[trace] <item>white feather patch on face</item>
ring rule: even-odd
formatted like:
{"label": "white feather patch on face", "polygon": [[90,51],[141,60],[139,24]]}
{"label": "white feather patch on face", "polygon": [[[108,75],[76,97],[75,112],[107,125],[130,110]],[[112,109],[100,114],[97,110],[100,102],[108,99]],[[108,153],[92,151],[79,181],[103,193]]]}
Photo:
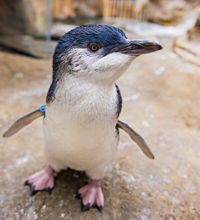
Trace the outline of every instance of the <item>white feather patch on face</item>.
{"label": "white feather patch on face", "polygon": [[137,56],[132,56],[118,52],[114,52],[109,54],[105,56],[101,55],[103,54],[103,49],[100,49],[96,52],[92,52],[90,51],[86,48],[73,48],[68,55],[68,56],[72,57],[72,64],[73,62],[72,73],[74,74],[78,77],[84,77],[84,78],[96,83],[98,82],[108,84],[106,83],[112,84],[125,72],[130,65],[131,63]]}

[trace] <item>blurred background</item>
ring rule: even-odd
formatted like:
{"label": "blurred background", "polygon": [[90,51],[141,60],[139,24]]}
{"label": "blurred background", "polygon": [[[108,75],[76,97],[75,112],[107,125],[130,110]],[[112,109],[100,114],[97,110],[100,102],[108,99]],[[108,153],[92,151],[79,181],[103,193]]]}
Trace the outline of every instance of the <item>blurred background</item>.
{"label": "blurred background", "polygon": [[55,46],[54,42],[45,47],[45,39],[58,40],[63,34],[79,25],[95,23],[104,23],[113,25],[133,33],[144,36],[175,37],[188,33],[188,42],[197,38],[200,20],[199,9],[199,0],[14,0],[0,0],[0,14],[1,18],[0,29],[0,40],[1,50],[5,49],[39,58],[49,57],[49,53],[53,51]]}
{"label": "blurred background", "polygon": [[199,111],[200,107],[200,0],[0,0],[0,130],[1,134],[17,119],[45,104],[45,98],[52,78],[52,55],[59,39],[63,34],[80,25],[87,24],[101,23],[113,25],[124,30],[128,38],[140,38],[158,41],[163,47],[163,51],[141,56],[134,61],[126,72],[117,82],[123,96],[123,107],[120,118],[136,130],[148,143],[155,155],[155,160],[151,161],[143,155],[125,133],[121,132],[116,163],[112,171],[103,181],[102,186],[105,197],[105,207],[102,214],[95,209],[84,213],[80,212],[81,203],[73,197],[88,178],[84,174],[70,170],[59,174],[56,181],[56,187],[50,196],[45,192],[38,193],[33,197],[29,197],[29,188],[23,186],[23,182],[27,177],[43,168],[46,164],[43,149],[43,134],[42,119],[12,138],[0,140],[0,219],[96,219],[179,220],[200,219],[200,115]]}

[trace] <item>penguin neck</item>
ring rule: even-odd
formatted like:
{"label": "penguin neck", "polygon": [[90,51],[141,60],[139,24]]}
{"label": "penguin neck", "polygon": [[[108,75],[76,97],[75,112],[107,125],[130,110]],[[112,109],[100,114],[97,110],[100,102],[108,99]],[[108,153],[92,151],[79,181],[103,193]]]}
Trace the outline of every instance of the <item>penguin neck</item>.
{"label": "penguin neck", "polygon": [[[48,105],[51,102],[55,99],[60,99],[64,98],[75,90],[75,91],[80,92],[80,96],[82,93],[84,94],[88,92],[95,92],[100,91],[108,93],[112,90],[114,86],[114,82],[116,81],[114,77],[112,77],[109,79],[102,79],[100,76],[98,79],[91,75],[89,76],[86,74],[79,74],[68,71],[63,72],[58,70],[56,73],[54,70],[52,83],[47,94],[46,101]],[[65,93],[61,91],[65,91],[67,93]]]}
{"label": "penguin neck", "polygon": [[107,80],[95,79],[95,77],[86,75],[87,74],[83,75],[75,73],[68,71],[65,72],[57,71],[57,73],[54,72],[53,77],[52,83],[47,94],[46,102],[48,104],[55,99],[58,101],[59,100],[67,100],[69,96],[76,96],[74,97],[82,96],[87,94],[103,92],[101,93],[108,93],[112,90],[114,86],[114,82],[113,79]]}
{"label": "penguin neck", "polygon": [[73,99],[76,100],[84,99],[87,96],[91,97],[91,99],[96,97],[103,96],[103,97],[108,95],[112,93],[113,88],[115,87],[114,84],[102,84],[101,82],[97,83],[94,83],[94,82],[84,78],[85,77],[76,77],[72,74],[65,74],[57,83],[55,94],[56,99],[62,101],[67,100],[69,101]]}

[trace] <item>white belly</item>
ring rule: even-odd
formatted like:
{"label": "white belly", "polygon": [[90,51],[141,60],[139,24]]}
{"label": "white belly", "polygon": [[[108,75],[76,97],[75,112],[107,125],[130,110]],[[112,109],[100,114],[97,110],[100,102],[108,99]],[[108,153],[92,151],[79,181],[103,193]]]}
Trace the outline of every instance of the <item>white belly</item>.
{"label": "white belly", "polygon": [[45,153],[48,161],[53,168],[58,171],[62,169],[66,169],[68,167],[81,171],[86,171],[93,178],[102,178],[106,172],[110,171],[116,155],[118,140],[118,136],[115,131],[115,128],[117,121],[116,113],[114,109],[117,99],[115,87],[113,88],[110,99],[103,100],[101,93],[100,95],[101,99],[92,96],[86,97],[77,103],[65,105],[61,105],[55,101],[46,107],[46,116],[44,120],[45,151]]}
{"label": "white belly", "polygon": [[90,128],[78,125],[74,125],[66,121],[65,124],[59,125],[49,123],[46,118],[44,130],[45,132],[45,152],[48,160],[51,165],[57,170],[64,169],[68,167],[78,170],[84,170],[86,171],[105,163],[113,163],[115,157],[117,145],[117,140],[114,134],[114,125],[109,127],[110,128],[96,126],[90,127]]}

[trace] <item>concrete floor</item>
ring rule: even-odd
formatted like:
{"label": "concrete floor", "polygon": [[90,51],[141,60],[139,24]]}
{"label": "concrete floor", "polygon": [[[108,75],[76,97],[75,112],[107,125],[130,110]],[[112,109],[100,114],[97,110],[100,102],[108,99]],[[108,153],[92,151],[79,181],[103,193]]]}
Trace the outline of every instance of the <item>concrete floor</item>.
{"label": "concrete floor", "polygon": [[[83,219],[87,220],[122,219],[147,220],[200,219],[200,112],[200,68],[182,61],[177,55],[172,52],[172,39],[160,39],[165,49],[156,53],[142,56],[136,59],[128,70],[117,83],[121,90],[123,98],[123,109],[119,119],[126,122],[143,136],[156,156],[154,161],[148,159],[122,130],[121,135],[117,160],[112,172],[103,181],[102,187],[105,197],[105,208],[101,214],[96,208],[84,213],[80,213],[81,203],[74,197],[79,187],[83,186],[87,178],[85,174],[70,170],[61,172],[56,179],[56,186],[51,195],[46,192],[39,192],[34,197],[29,196],[29,187],[22,185],[27,177],[45,167],[46,163],[43,151],[43,143],[42,120],[40,119],[17,135],[7,139],[0,138],[0,170],[1,174],[0,189],[0,219],[69,219],[78,220]],[[2,134],[9,125],[17,119],[44,104],[47,90],[51,81],[51,61],[34,59],[0,52],[0,130]]]}

